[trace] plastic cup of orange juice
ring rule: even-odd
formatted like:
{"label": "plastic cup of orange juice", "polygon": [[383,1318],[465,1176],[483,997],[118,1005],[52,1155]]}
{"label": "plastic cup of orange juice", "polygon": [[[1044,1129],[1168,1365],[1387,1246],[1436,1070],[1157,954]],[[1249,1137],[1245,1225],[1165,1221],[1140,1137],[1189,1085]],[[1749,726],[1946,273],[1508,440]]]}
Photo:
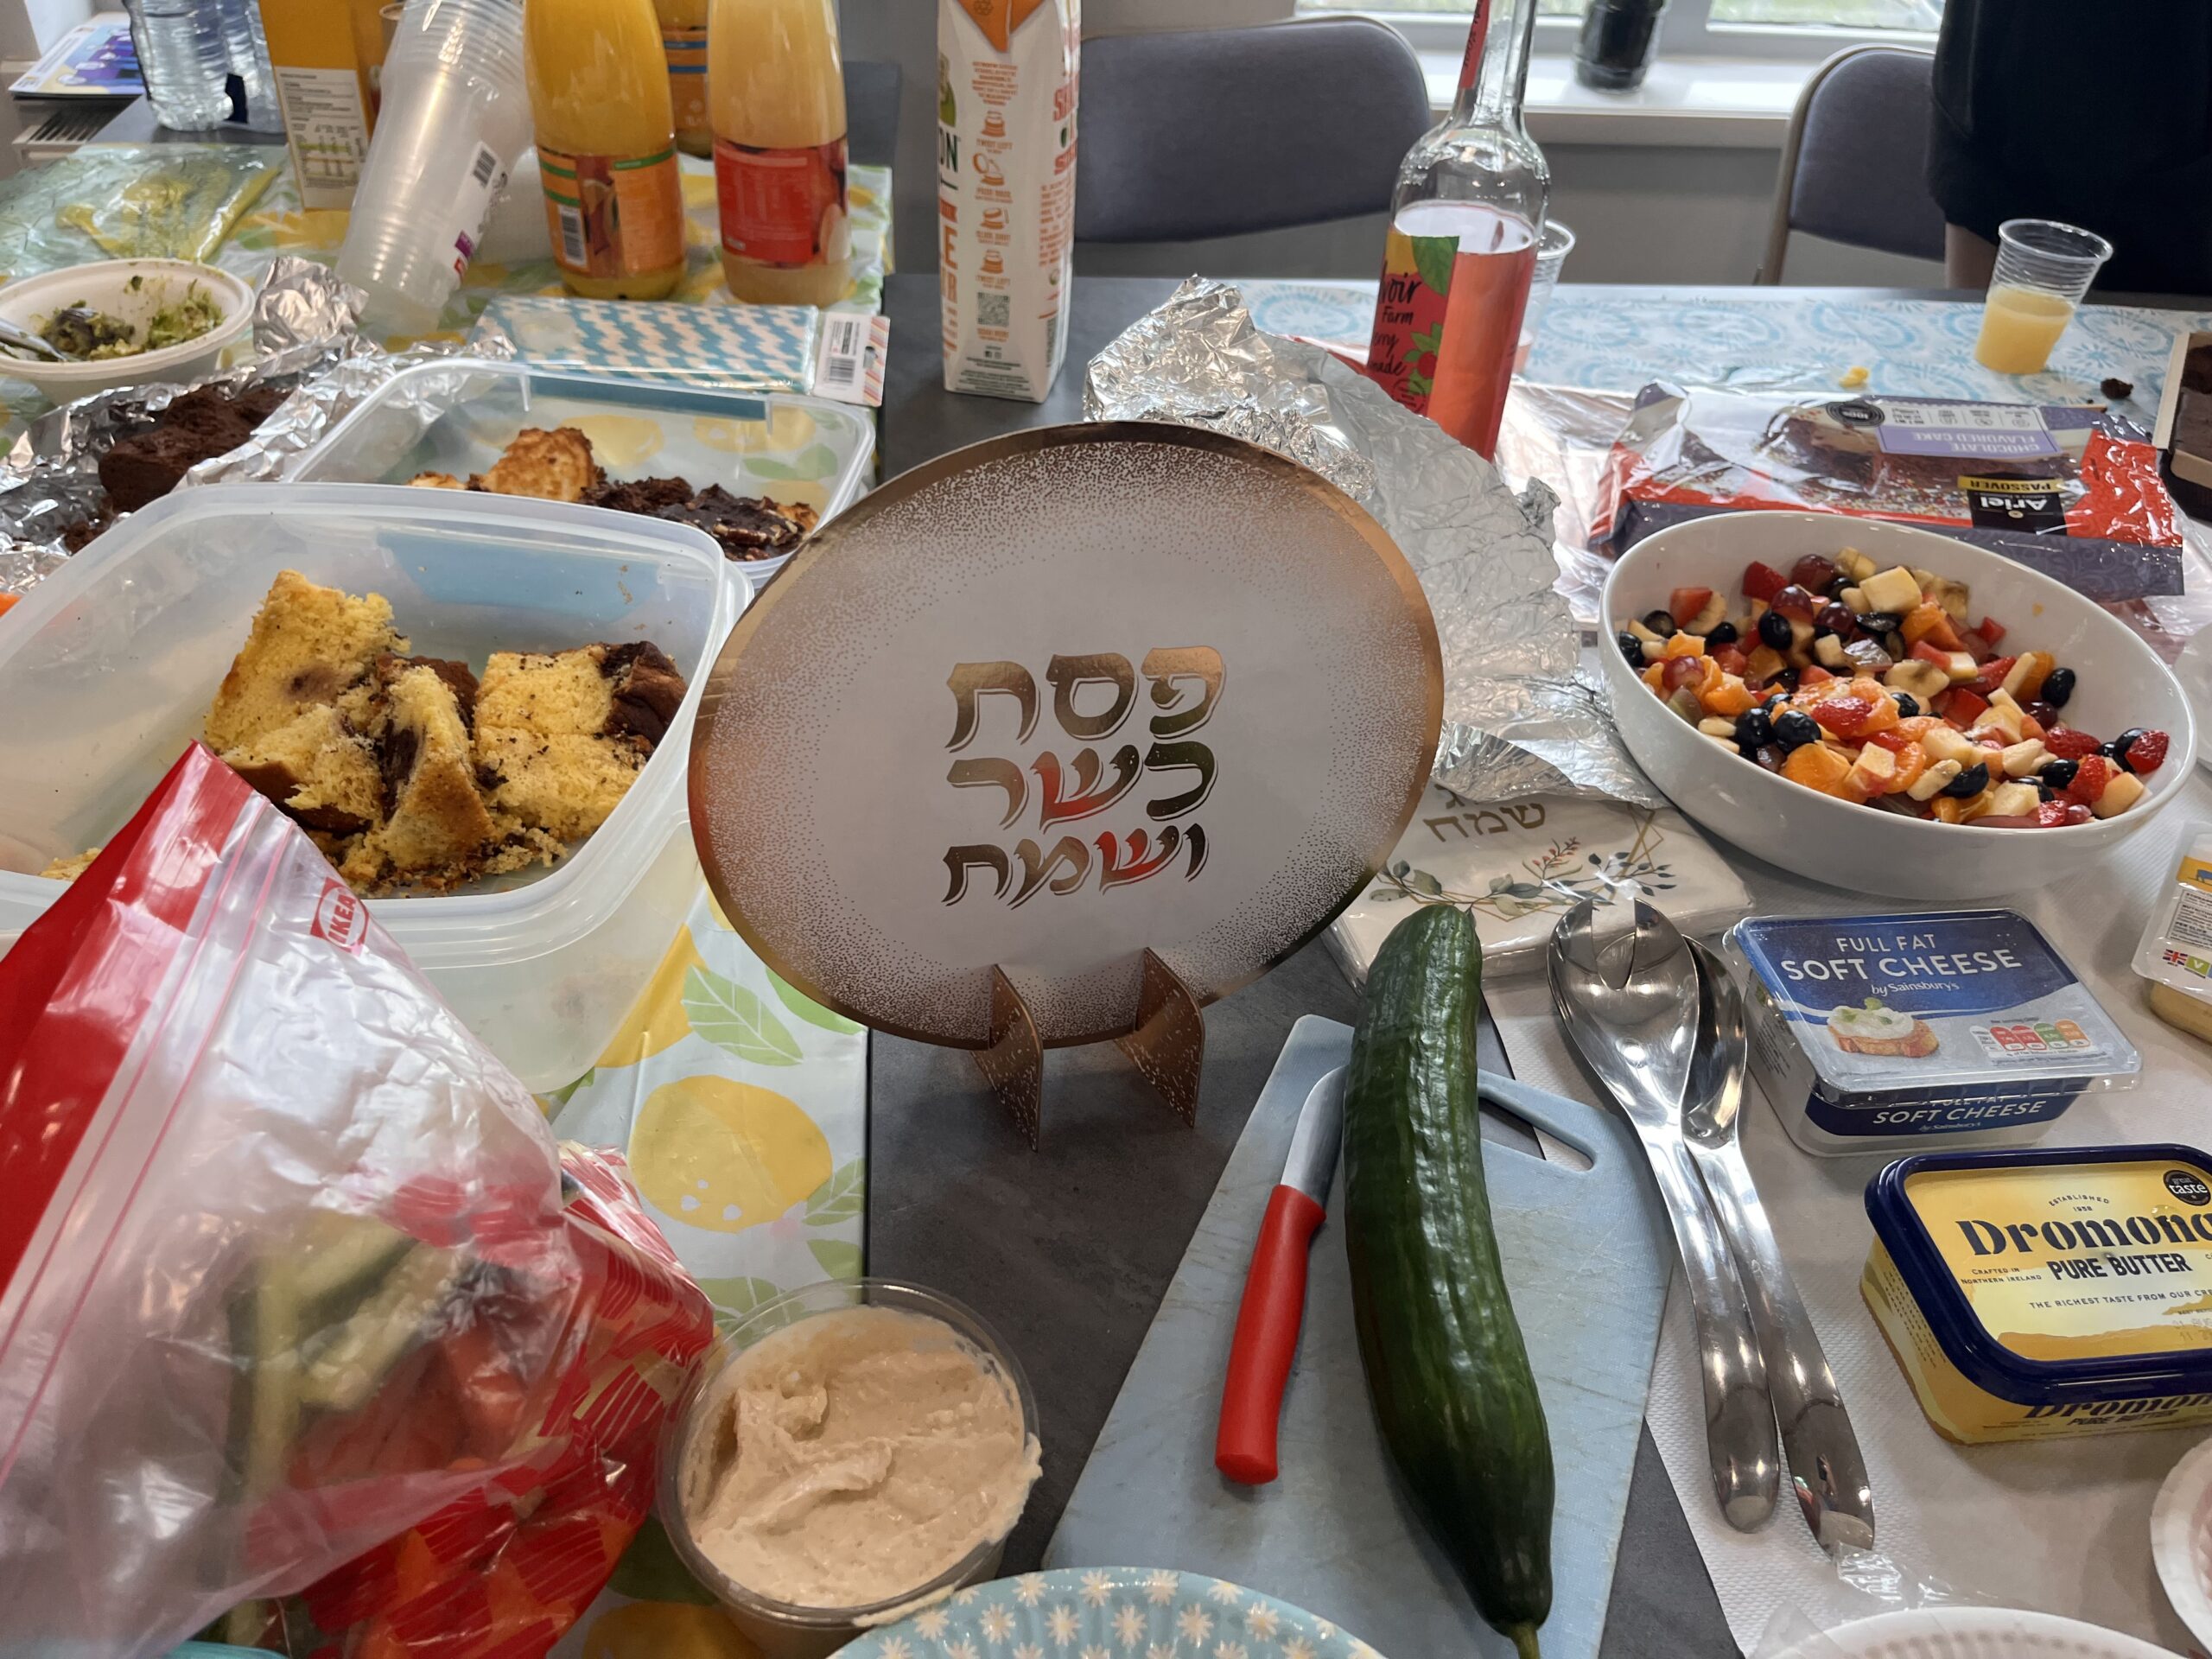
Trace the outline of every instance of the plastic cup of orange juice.
{"label": "plastic cup of orange juice", "polygon": [[1974,352],[1976,362],[1999,373],[2025,374],[2043,372],[2051,352],[2101,268],[2113,255],[2112,245],[2093,232],[2051,219],[2015,219],[1999,226],[1999,246]]}

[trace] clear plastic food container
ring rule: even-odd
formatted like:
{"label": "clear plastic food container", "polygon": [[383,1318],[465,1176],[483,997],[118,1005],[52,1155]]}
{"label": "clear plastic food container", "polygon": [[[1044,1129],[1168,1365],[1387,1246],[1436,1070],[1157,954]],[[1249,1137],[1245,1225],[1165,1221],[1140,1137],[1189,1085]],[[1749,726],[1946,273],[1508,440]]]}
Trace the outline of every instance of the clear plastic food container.
{"label": "clear plastic food container", "polygon": [[514,498],[382,486],[285,484],[181,491],[123,520],[40,584],[0,625],[0,709],[7,712],[10,786],[0,795],[0,949],[45,912],[62,886],[35,874],[54,859],[105,842],[192,741],[275,575],[285,568],[355,594],[381,592],[417,652],[482,663],[493,649],[564,649],[597,641],[652,640],[679,665],[690,690],[669,733],[607,822],[556,868],[482,881],[454,893],[376,899],[370,908],[488,1048],[534,1090],[565,1086],[594,1064],[686,915],[699,879],[684,791],[687,742],[708,670],[752,591],[748,576],[700,532],[681,526]]}
{"label": "clear plastic food container", "polygon": [[[511,362],[449,357],[402,371],[373,392],[295,462],[289,475],[302,480],[403,483],[423,471],[463,477],[488,469],[521,429],[574,425],[585,432],[607,475],[619,480],[677,474],[700,489],[716,484],[739,496],[761,496],[812,507],[827,520],[866,489],[874,454],[874,429],[868,410],[830,401],[786,394],[747,395],[541,369]],[[747,563],[755,574],[772,572],[785,556]]]}
{"label": "clear plastic food container", "polygon": [[1990,909],[1827,918],[1751,917],[1726,936],[1729,952],[1748,974],[1747,1021],[1752,1071],[1793,1141],[1815,1154],[1859,1154],[1891,1148],[2010,1145],[2040,1135],[2083,1091],[2133,1087],[2141,1065],[2139,1054],[2037,927],[2011,910]]}

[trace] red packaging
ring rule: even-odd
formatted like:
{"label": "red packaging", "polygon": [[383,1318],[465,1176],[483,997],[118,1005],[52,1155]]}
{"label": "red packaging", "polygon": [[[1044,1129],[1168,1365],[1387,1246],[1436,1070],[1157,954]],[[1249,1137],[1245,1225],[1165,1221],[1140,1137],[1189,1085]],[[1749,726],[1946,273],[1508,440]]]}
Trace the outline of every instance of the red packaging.
{"label": "red packaging", "polygon": [[2183,549],[2179,513],[2159,475],[2158,451],[2126,420],[2098,406],[2013,404],[1917,397],[1853,397],[1815,402],[1653,384],[1644,388],[1609,458],[1594,526],[1617,555],[1656,529],[1716,511],[1789,507],[1910,522],[1998,550],[2107,604],[2183,593]]}
{"label": "red packaging", "polygon": [[[0,1215],[0,1649],[156,1656],[238,1605],[295,1595],[283,1622],[296,1653],[524,1659],[543,1653],[591,1601],[648,1509],[662,1423],[712,1332],[709,1307],[640,1209],[617,1160],[552,1142],[536,1100],[462,1027],[300,831],[211,753],[195,746],[99,857],[0,963],[0,1147],[11,1198]],[[230,1630],[253,1637],[274,1629],[265,1606],[237,1611]]]}

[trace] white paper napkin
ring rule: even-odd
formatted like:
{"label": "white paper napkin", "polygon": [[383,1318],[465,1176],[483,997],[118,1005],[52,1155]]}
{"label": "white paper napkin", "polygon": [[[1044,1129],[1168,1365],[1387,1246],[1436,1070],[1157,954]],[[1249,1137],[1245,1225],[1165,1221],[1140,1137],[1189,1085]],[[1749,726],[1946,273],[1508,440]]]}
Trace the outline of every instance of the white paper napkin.
{"label": "white paper napkin", "polygon": [[[1897,1153],[1844,1159],[1815,1158],[1795,1147],[1755,1084],[1747,1087],[1744,1133],[1746,1154],[1856,1428],[1871,1471],[1879,1548],[1911,1579],[1936,1580],[1965,1599],[2069,1616],[2189,1651],[2187,1634],[2165,1602],[2151,1560],[2147,1522],[2158,1484],[2204,1430],[2186,1428],[1994,1446],[1955,1446],[1930,1428],[1865,1307],[1857,1287],[1872,1236],[1862,1201],[1865,1185]],[[2145,1009],[2141,982],[2128,967],[2139,934],[2191,831],[2212,822],[2212,780],[2198,773],[2169,811],[2092,873],[2057,892],[2018,893],[2001,901],[2033,919],[2094,991],[2145,1057],[2138,1090],[2083,1096],[2056,1122],[2043,1145],[2171,1141],[2212,1150],[2212,1049],[2166,1026]],[[1662,1331],[1647,1416],[1737,1642],[1749,1651],[1777,1611],[1835,1606],[1836,1579],[1785,1493],[1771,1522],[1758,1534],[1737,1534],[1722,1521],[1712,1494],[1690,1319],[1677,1275]],[[1493,999],[1517,1071],[1530,1081],[1588,1093],[1552,1022],[1544,982],[1499,988]],[[1757,914],[1845,914],[1936,907],[1812,887],[1738,855]]]}

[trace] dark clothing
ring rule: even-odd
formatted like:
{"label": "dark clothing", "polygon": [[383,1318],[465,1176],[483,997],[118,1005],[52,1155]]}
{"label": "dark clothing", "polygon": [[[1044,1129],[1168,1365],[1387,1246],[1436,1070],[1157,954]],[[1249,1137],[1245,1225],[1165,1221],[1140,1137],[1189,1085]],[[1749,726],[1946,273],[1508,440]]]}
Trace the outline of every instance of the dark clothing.
{"label": "dark clothing", "polygon": [[1949,221],[1995,242],[2000,221],[2017,217],[2051,218],[2097,232],[2116,249],[2097,286],[2115,292],[2212,295],[2212,0],[1947,0],[1936,58],[1929,185]]}

